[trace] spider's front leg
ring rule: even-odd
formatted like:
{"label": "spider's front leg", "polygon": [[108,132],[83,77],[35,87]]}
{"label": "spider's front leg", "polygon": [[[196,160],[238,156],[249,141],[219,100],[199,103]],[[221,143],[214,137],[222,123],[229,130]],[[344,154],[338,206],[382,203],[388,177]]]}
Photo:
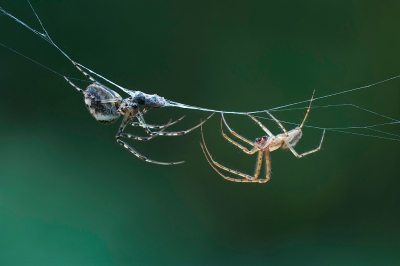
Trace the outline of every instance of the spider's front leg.
{"label": "spider's front leg", "polygon": [[318,147],[312,150],[305,152],[301,154],[298,154],[290,143],[286,140],[285,141],[285,146],[293,153],[295,157],[300,158],[301,158],[312,153],[314,153],[320,151],[322,146],[323,140],[324,140],[325,130],[324,130],[321,138],[320,143]]}

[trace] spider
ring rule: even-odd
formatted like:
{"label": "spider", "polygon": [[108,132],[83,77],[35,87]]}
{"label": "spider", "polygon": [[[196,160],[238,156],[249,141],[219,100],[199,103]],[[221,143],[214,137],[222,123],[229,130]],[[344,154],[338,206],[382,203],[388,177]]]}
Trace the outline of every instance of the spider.
{"label": "spider", "polygon": [[[143,116],[150,108],[159,108],[164,106],[165,102],[164,98],[155,94],[151,95],[140,92],[131,97],[124,99],[117,93],[98,82],[79,67],[76,63],[72,61],[75,66],[89,79],[94,82],[87,87],[85,91],[81,89],[65,77],[66,81],[78,91],[84,95],[84,99],[87,109],[94,118],[101,123],[107,125],[116,122],[121,114],[123,118],[122,122],[115,137],[117,142],[141,160],[151,163],[165,165],[173,165],[182,163],[185,161],[175,162],[161,162],[149,159],[140,154],[126,143],[119,138],[123,137],[143,141],[147,141],[157,136],[180,136],[188,133],[205,123],[214,114],[212,114],[199,124],[187,130],[175,132],[163,132],[166,128],[182,120],[184,116],[175,121],[171,122],[171,119],[166,125],[152,125],[148,124],[144,121]],[[143,127],[150,136],[144,137],[137,136],[123,132],[124,128],[128,125]],[[161,129],[157,132],[151,132],[150,128],[153,129]],[[139,105],[143,106],[142,112],[139,111]],[[133,118],[137,118],[139,122],[133,122]]]}
{"label": "spider", "polygon": [[[255,117],[248,113],[246,114],[259,125],[268,135],[257,138],[253,142],[238,134],[230,128],[226,121],[223,113],[221,113],[221,132],[223,137],[247,154],[251,155],[258,152],[258,157],[255,172],[253,176],[232,169],[222,165],[213,159],[206,145],[202,127],[201,125],[201,131],[203,143],[199,143],[208,162],[217,173],[227,180],[234,182],[242,182],[265,183],[270,180],[271,172],[271,167],[270,152],[281,148],[284,150],[290,150],[298,159],[312,153],[319,151],[321,148],[325,133],[324,129],[319,146],[315,149],[299,154],[295,151],[294,147],[298,142],[302,136],[302,128],[310,111],[311,105],[315,91],[314,91],[311,98],[310,103],[302,123],[297,127],[289,131],[286,130],[280,122],[271,113],[266,110],[266,112],[280,127],[285,132],[275,136],[258,120]],[[230,138],[224,133],[222,125],[222,120],[231,134],[248,144],[254,147],[250,150]],[[258,178],[260,173],[264,155],[265,153],[266,169],[266,178],[264,179]],[[243,178],[235,178],[229,177],[221,173],[216,167],[239,176]]]}

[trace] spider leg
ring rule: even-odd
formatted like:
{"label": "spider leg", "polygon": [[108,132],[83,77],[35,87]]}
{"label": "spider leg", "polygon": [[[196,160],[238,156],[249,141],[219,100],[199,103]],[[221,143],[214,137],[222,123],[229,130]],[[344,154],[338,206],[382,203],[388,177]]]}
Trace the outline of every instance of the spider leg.
{"label": "spider leg", "polygon": [[257,179],[260,173],[261,169],[263,156],[263,152],[259,150],[258,157],[256,165],[256,169],[254,175],[254,179]]}
{"label": "spider leg", "polygon": [[[117,142],[122,146],[128,150],[137,157],[142,160],[147,162],[156,164],[165,165],[172,165],[184,163],[184,161],[176,162],[161,162],[149,159],[139,153],[126,143],[120,139],[121,135],[123,137],[128,137],[124,134],[126,133],[122,133],[123,130],[128,123],[129,119],[130,120],[129,116],[126,115],[123,120],[119,129],[115,137]],[[152,135],[151,137],[148,138],[152,138]],[[142,140],[144,139],[139,139]]]}
{"label": "spider leg", "polygon": [[[136,117],[138,120],[140,125],[144,128],[145,128],[146,133],[147,132],[149,132],[154,133],[147,127],[147,124],[144,119],[143,114],[147,112],[147,109],[143,108],[144,112],[137,111],[139,112],[137,113]],[[149,134],[151,133],[147,133]]]}
{"label": "spider leg", "polygon": [[164,131],[167,127],[171,125],[171,120],[167,123],[163,129],[148,137],[144,137],[132,135],[133,134],[123,133],[121,132],[119,135],[119,136],[133,139],[142,141],[146,141],[150,140],[155,137],[157,136]]}
{"label": "spider leg", "polygon": [[305,116],[300,126],[299,125],[300,130],[303,126],[305,122],[307,117],[308,117],[310,110],[312,102],[315,92],[315,91],[314,89],[312,96],[310,100],[310,103],[305,115]]}
{"label": "spider leg", "polygon": [[251,114],[247,113],[247,115],[257,123],[270,137],[274,137],[274,136],[262,123],[253,116]]}
{"label": "spider leg", "polygon": [[212,168],[221,176],[225,179],[232,182],[250,183],[262,183],[262,180],[257,180],[259,179],[254,180],[242,179],[238,178],[234,178],[227,176],[226,176],[219,171],[213,164],[207,156],[206,153],[205,149],[202,143],[200,143],[200,145],[202,149],[206,159]]}
{"label": "spider leg", "polygon": [[285,136],[287,137],[288,135],[287,131],[284,127],[280,122],[280,121],[275,118],[268,110],[265,110],[265,111],[270,117],[274,119],[274,120],[281,128],[284,132]]}
{"label": "spider leg", "polygon": [[289,143],[288,141],[284,140],[286,145],[297,158],[301,158],[309,154],[319,151],[321,148],[325,133],[325,131],[324,129],[322,136],[319,146],[315,149],[305,152],[299,155],[295,150]]}
{"label": "spider leg", "polygon": [[113,103],[122,101],[118,98],[114,98],[114,99],[98,100],[97,102],[102,103]]}
{"label": "spider leg", "polygon": [[[141,114],[143,115],[147,113],[149,110],[149,108],[144,107],[142,110]],[[129,98],[132,100],[132,97]]]}
{"label": "spider leg", "polygon": [[263,181],[262,179],[263,183],[269,182],[268,181],[270,180],[271,172],[271,165],[270,152],[268,148],[265,151],[266,170],[266,177]]}
{"label": "spider leg", "polygon": [[[258,176],[261,167],[260,163],[257,167],[255,176],[251,176],[235,170],[231,169],[220,164],[213,159],[205,143],[204,135],[202,129],[201,131],[203,143],[199,143],[207,160],[211,167],[220,175],[225,179],[229,181],[236,182],[255,182],[260,183],[260,180],[256,179],[256,176]],[[240,176],[246,179],[243,179],[233,178],[226,176],[219,171],[216,167],[217,167],[226,171]],[[262,153],[261,156],[259,154],[259,161],[261,157],[261,161],[262,159]]]}
{"label": "spider leg", "polygon": [[93,82],[99,83],[87,73],[79,67],[77,63],[71,60],[74,66],[82,73],[90,80]]}
{"label": "spider leg", "polygon": [[66,77],[64,75],[65,80],[79,92],[83,94],[85,94],[84,90],[81,89],[73,83]]}
{"label": "spider leg", "polygon": [[[182,117],[170,123],[163,125],[156,125],[146,124],[147,128],[156,129],[162,129],[168,126],[170,126],[182,120],[185,116],[182,116]],[[131,125],[134,126],[139,126],[145,128],[146,131],[146,127],[138,122],[132,122]],[[148,133],[148,134],[152,134],[151,133],[150,131],[146,133]],[[143,115],[143,112],[142,113]]]}
{"label": "spider leg", "polygon": [[253,154],[259,150],[255,147],[253,147],[253,149],[249,151],[248,149],[238,143],[234,141],[225,134],[223,130],[222,123],[222,117],[221,120],[221,132],[222,136],[226,139],[231,143],[239,148],[244,152],[249,155]]}
{"label": "spider leg", "polygon": [[[197,128],[201,126],[207,121],[215,114],[213,113],[209,116],[203,121],[197,125],[187,130],[180,131],[174,132],[166,132],[158,133],[158,134],[158,135],[163,136],[180,136],[188,133]],[[151,135],[157,134],[157,133],[156,133],[152,132]]]}
{"label": "spider leg", "polygon": [[223,111],[222,113],[221,111],[221,115],[225,125],[227,127],[231,134],[235,136],[245,142],[253,146],[254,143],[251,141],[243,137],[231,129],[227,123],[224,117]]}

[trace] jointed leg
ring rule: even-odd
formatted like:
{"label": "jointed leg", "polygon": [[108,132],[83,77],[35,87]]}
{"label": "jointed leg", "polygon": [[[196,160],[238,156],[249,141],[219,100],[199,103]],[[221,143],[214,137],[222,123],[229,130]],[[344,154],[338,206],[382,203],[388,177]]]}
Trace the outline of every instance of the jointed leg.
{"label": "jointed leg", "polygon": [[223,130],[222,123],[222,117],[221,120],[221,132],[222,136],[226,139],[231,143],[239,148],[244,152],[249,155],[253,154],[259,150],[255,147],[253,147],[253,149],[249,151],[248,149],[238,143],[234,141],[225,134]]}
{"label": "jointed leg", "polygon": [[248,116],[258,124],[259,124],[259,125],[270,137],[274,137],[274,136],[262,123],[253,116],[251,114],[247,113]]}
{"label": "jointed leg", "polygon": [[304,118],[300,126],[298,127],[301,129],[305,122],[307,117],[309,114],[312,102],[314,95],[315,91],[314,89],[312,96],[310,100],[309,106],[307,110]]}
{"label": "jointed leg", "polygon": [[[208,157],[206,153],[205,149],[202,143],[200,143],[200,145],[202,149],[206,159],[212,168],[221,176],[225,179],[232,182],[236,182],[251,183],[262,183],[262,180],[257,180],[259,179],[252,180],[236,178],[232,178],[228,176],[226,176],[219,171],[212,163]],[[208,150],[207,151],[208,153]]]}
{"label": "jointed leg", "polygon": [[[257,166],[255,175],[253,176],[248,175],[235,170],[231,169],[220,164],[213,159],[205,143],[204,135],[202,129],[201,131],[203,143],[204,144],[200,143],[200,144],[204,154],[208,162],[213,169],[224,178],[230,181],[237,182],[259,182],[259,180],[255,178],[259,175],[261,164]],[[220,172],[218,171],[217,167],[226,171],[240,176],[244,178],[246,179],[238,179],[229,177],[224,175]],[[263,154],[259,155],[259,161],[262,160],[262,155]]]}
{"label": "jointed leg", "polygon": [[266,168],[266,177],[264,181],[267,182],[270,180],[271,172],[271,164],[270,153],[269,149],[266,149],[265,152]]}
{"label": "jointed leg", "polygon": [[120,140],[116,135],[117,142],[122,146],[127,149],[133,154],[140,159],[147,162],[156,164],[165,165],[174,165],[184,163],[184,161],[176,162],[162,162],[156,161],[149,159],[144,156],[140,154],[127,144],[124,141]]}
{"label": "jointed leg", "polygon": [[137,120],[138,118],[139,124],[140,125],[144,128],[147,133],[151,135],[154,132],[151,132],[149,128],[148,129],[147,124],[144,119],[142,111],[141,113],[139,110],[136,116]]}
{"label": "jointed leg", "polygon": [[122,133],[123,130],[128,123],[128,119],[129,120],[127,116],[125,116],[122,122],[117,134],[116,135],[116,141],[122,146],[128,150],[137,157],[142,160],[151,163],[163,165],[172,165],[184,163],[184,161],[178,162],[161,162],[152,160],[142,155],[136,151],[122,140],[120,140],[120,137],[130,137],[141,140],[147,140],[151,138],[153,138],[153,136],[149,137],[150,138],[145,139],[128,134]]}
{"label": "jointed leg", "polygon": [[137,140],[146,141],[150,140],[155,137],[157,136],[165,130],[171,123],[170,122],[165,125],[163,129],[148,137],[143,137],[132,135],[133,134],[123,133],[122,130],[119,134],[120,137],[124,137],[133,139]]}
{"label": "jointed leg", "polygon": [[231,129],[227,123],[224,117],[224,115],[222,111],[221,115],[225,125],[227,127],[231,134],[235,136],[245,142],[253,146],[254,143],[251,141],[243,137]]}
{"label": "jointed leg", "polygon": [[256,165],[256,169],[254,175],[254,179],[257,179],[260,173],[261,167],[262,165],[263,153],[264,152],[260,151],[259,150],[258,157]]}
{"label": "jointed leg", "polygon": [[85,93],[84,90],[81,89],[73,83],[66,77],[64,75],[65,80],[79,92],[83,94]]}
{"label": "jointed leg", "polygon": [[155,135],[156,134],[162,136],[180,136],[188,133],[201,126],[207,121],[215,114],[213,113],[203,121],[197,125],[187,130],[180,131],[174,132],[168,132],[156,133],[152,132],[151,135]]}
{"label": "jointed leg", "polygon": [[324,129],[322,136],[319,146],[315,149],[311,150],[307,152],[305,152],[299,155],[289,143],[285,139],[285,143],[287,146],[291,151],[297,158],[301,158],[309,154],[319,151],[321,148],[324,137],[325,131]]}
{"label": "jointed leg", "polygon": [[[156,125],[146,124],[146,125],[146,126],[145,126],[141,124],[138,122],[132,122],[131,125],[134,126],[138,126],[142,127],[146,129],[146,127],[147,126],[148,127],[147,128],[156,129],[162,129],[168,126],[170,126],[182,120],[185,116],[183,116],[177,120],[165,125]],[[152,133],[149,133],[150,131],[147,133],[150,134]],[[142,113],[143,115],[143,112]]]}
{"label": "jointed leg", "polygon": [[287,136],[288,136],[287,130],[286,130],[280,122],[280,121],[275,118],[268,110],[265,110],[268,115],[272,118],[273,118],[275,122],[279,125],[284,132],[286,137]]}
{"label": "jointed leg", "polygon": [[72,61],[73,65],[82,73],[90,80],[93,82],[97,83],[98,82],[87,73],[82,69],[80,68],[76,62]]}

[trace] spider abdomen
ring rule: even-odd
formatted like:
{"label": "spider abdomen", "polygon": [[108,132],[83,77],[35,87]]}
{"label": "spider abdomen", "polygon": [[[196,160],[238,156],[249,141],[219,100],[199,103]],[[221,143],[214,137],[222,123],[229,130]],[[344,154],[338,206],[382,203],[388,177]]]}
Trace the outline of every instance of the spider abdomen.
{"label": "spider abdomen", "polygon": [[[117,93],[98,84],[94,83],[87,87],[84,93],[84,98],[86,106],[91,115],[98,121],[103,124],[109,124],[113,123],[117,121],[119,117],[119,113],[117,113],[120,104],[121,98]],[[104,103],[99,101],[112,100],[115,99],[117,100],[114,102],[110,102]]]}
{"label": "spider abdomen", "polygon": [[[286,142],[290,144],[291,147],[296,147],[294,146],[298,143],[302,136],[302,130],[298,127],[288,132],[288,136],[286,140]],[[289,147],[285,144],[283,144],[282,147],[282,149],[289,149]]]}

